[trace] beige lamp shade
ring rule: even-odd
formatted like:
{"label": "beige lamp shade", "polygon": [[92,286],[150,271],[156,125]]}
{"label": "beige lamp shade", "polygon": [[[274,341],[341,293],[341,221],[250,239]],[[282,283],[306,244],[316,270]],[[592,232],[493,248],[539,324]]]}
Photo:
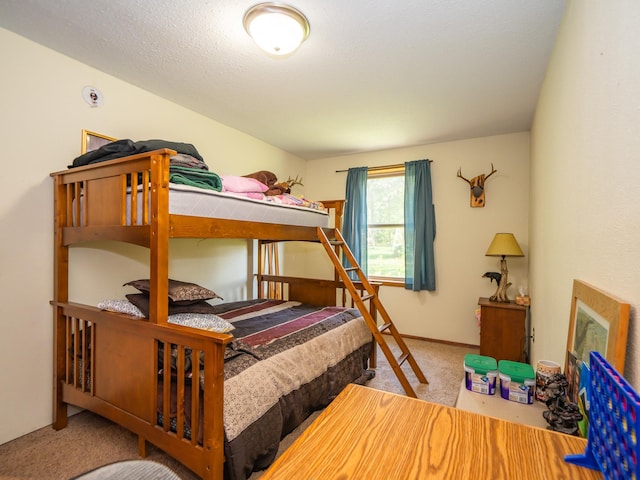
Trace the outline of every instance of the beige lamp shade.
{"label": "beige lamp shade", "polygon": [[511,256],[522,257],[524,255],[515,237],[512,233],[496,233],[485,255],[488,256],[502,256],[500,257]]}

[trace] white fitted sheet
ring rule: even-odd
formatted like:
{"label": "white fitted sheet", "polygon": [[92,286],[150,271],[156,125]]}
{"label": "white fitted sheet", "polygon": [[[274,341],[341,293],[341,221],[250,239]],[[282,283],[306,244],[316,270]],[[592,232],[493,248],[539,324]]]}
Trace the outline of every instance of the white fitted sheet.
{"label": "white fitted sheet", "polygon": [[183,185],[175,184],[170,184],[169,201],[169,213],[190,216],[250,221],[268,223],[317,227],[327,227],[329,223],[329,216],[327,212],[294,205],[280,204],[251,199],[226,192],[220,192]]}
{"label": "white fitted sheet", "polygon": [[[227,192],[220,192],[184,185],[170,183],[169,188],[169,213],[178,215],[279,224],[328,228],[330,216],[327,211],[308,208],[300,206],[267,202],[240,196]],[[142,225],[142,193],[140,188],[137,197],[137,224]],[[127,224],[131,222],[130,210],[131,206],[131,193],[127,198]],[[84,223],[84,209],[81,209],[81,222]],[[73,214],[75,222],[76,211],[74,207]]]}

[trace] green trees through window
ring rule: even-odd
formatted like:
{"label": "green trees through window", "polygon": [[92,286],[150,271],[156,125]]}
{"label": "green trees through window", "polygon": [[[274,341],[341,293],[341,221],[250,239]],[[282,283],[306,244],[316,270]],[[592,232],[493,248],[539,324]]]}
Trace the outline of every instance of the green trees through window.
{"label": "green trees through window", "polygon": [[367,183],[367,211],[368,233],[368,276],[404,281],[404,174],[380,175],[370,174]]}

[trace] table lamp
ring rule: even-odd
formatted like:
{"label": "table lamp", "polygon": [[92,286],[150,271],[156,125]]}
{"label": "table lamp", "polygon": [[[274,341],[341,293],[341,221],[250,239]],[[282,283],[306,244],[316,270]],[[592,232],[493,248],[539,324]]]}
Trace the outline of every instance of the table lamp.
{"label": "table lamp", "polygon": [[511,285],[508,281],[508,272],[506,258],[508,256],[522,257],[524,255],[515,237],[512,233],[496,233],[485,255],[488,256],[501,256],[501,275],[498,287],[495,294],[489,299],[492,301],[505,302],[509,302],[507,295],[507,288]]}

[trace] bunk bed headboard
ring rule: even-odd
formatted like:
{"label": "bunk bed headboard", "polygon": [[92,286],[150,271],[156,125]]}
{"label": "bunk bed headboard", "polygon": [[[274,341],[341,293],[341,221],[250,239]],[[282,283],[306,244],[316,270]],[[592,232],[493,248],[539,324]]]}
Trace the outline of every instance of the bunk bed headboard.
{"label": "bunk bed headboard", "polygon": [[[150,316],[154,322],[159,318],[161,323],[166,323],[168,308],[166,303],[158,302],[157,298],[166,298],[168,294],[168,284],[162,280],[168,278],[169,226],[168,222],[169,182],[169,170],[170,156],[177,152],[168,148],[52,173],[54,181],[54,238],[55,244],[54,267],[55,271],[54,302],[68,302],[68,249],[71,244],[100,239],[122,241],[150,248],[152,252],[150,274],[152,283],[150,297]],[[141,203],[136,195],[128,195],[128,191],[141,191]]]}

